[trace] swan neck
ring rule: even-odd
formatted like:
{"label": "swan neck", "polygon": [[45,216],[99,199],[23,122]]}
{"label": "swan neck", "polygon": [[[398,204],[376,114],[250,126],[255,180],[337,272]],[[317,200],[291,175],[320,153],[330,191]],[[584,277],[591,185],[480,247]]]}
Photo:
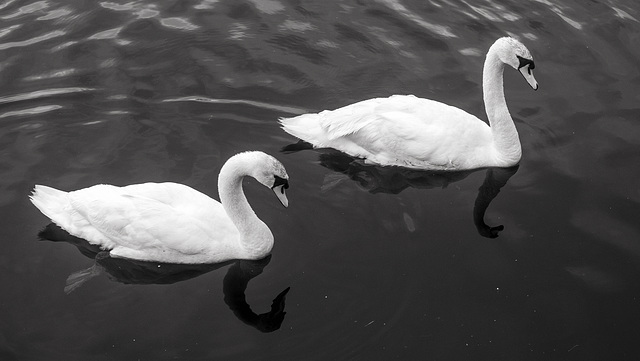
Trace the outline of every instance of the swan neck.
{"label": "swan neck", "polygon": [[483,95],[485,107],[490,125],[493,126],[495,122],[501,121],[507,118],[511,119],[506,103],[504,94],[503,81],[504,64],[495,53],[491,51],[492,47],[485,60],[483,72]]}
{"label": "swan neck", "polygon": [[243,224],[242,219],[258,218],[257,217],[250,206],[244,194],[242,182],[245,175],[233,174],[224,174],[221,171],[218,186],[221,202],[227,214],[236,226],[241,230],[238,226]]}
{"label": "swan neck", "polygon": [[483,98],[488,119],[499,156],[504,162],[512,165],[518,162],[521,156],[521,148],[517,130],[507,107],[504,93],[503,76],[505,64],[498,56],[496,46],[493,46],[489,51],[485,60],[483,72]]}
{"label": "swan neck", "polygon": [[235,156],[225,163],[220,172],[218,180],[218,185],[220,200],[225,211],[240,233],[240,241],[241,253],[237,256],[248,259],[260,258],[270,251],[273,244],[273,237],[267,226],[258,218],[246,199],[243,189],[243,180],[245,176],[251,176],[252,171],[255,166],[241,157]]}

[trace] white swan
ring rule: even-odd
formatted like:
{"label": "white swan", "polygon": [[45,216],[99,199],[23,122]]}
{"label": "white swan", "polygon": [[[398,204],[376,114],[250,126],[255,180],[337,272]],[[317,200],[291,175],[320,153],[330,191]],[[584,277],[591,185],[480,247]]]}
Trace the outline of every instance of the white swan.
{"label": "white swan", "polygon": [[267,187],[271,188],[284,206],[289,206],[285,191],[288,186],[288,176],[282,164],[271,156],[261,152],[243,152],[231,157],[223,166],[217,179],[221,203],[185,185],[174,183],[146,183],[119,187],[108,185],[98,185],[76,191],[66,192],[37,184],[30,199],[39,210],[66,231],[106,250],[114,257],[171,263],[215,263],[233,259],[259,259],[269,255],[275,240],[270,230],[253,212],[243,192],[242,181],[245,176],[251,176]]}
{"label": "white swan", "polygon": [[517,131],[506,105],[503,88],[503,70],[505,64],[519,70],[533,89],[537,91],[538,85],[533,75],[534,64],[531,54],[521,42],[509,37],[504,37],[497,40],[488,50],[483,69],[483,98],[490,126],[476,117],[460,109],[436,101],[418,98],[412,95],[394,95],[388,98],[376,98],[362,101],[331,111],[327,110],[314,114],[306,114],[291,118],[281,118],[280,123],[286,132],[311,144],[317,148],[334,148],[355,157],[364,158],[365,162],[388,166],[399,166],[418,169],[462,170],[486,167],[508,167],[517,164],[521,157],[521,147]]}

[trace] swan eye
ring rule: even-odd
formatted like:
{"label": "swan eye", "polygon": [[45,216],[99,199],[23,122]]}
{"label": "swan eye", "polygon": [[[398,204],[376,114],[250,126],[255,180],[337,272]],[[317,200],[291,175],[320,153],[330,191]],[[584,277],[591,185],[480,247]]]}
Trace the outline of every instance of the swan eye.
{"label": "swan eye", "polygon": [[528,65],[528,73],[531,74],[531,70],[535,69],[535,65],[533,60],[531,59],[527,59],[520,56],[517,56],[519,63],[518,69]]}
{"label": "swan eye", "polygon": [[281,185],[283,186],[281,189],[282,193],[284,193],[284,190],[289,188],[289,185],[288,180],[281,177],[277,176],[274,175],[274,183],[272,187],[271,186],[272,189]]}

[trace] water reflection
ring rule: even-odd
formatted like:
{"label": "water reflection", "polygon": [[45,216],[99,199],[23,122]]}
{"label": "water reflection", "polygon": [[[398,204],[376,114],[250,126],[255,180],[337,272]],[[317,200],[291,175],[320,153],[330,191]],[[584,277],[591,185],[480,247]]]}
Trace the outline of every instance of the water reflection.
{"label": "water reflection", "polygon": [[256,314],[250,307],[246,300],[245,293],[249,280],[261,273],[270,260],[271,256],[268,256],[260,261],[236,261],[229,269],[223,281],[223,287],[224,301],[238,318],[243,322],[263,332],[271,332],[280,328],[285,316],[285,298],[290,288],[288,287],[275,297],[272,303],[270,311],[262,314]]}
{"label": "water reflection", "polygon": [[490,168],[486,169],[486,173],[484,181],[480,187],[474,205],[473,215],[474,219],[474,223],[480,235],[489,238],[494,238],[498,237],[498,233],[504,229],[504,225],[494,226],[489,226],[484,221],[484,215],[489,205],[498,194],[500,190],[517,171],[520,166],[517,165],[509,168]]}
{"label": "water reflection", "polygon": [[110,257],[107,252],[81,238],[75,237],[53,223],[49,223],[39,234],[40,239],[58,242],[66,242],[76,246],[82,254],[95,260],[94,264],[89,268],[73,273],[68,277],[65,292],[70,293],[92,278],[102,274],[106,273],[111,280],[126,284],[170,284],[194,278],[222,267],[232,264],[224,278],[223,285],[224,301],[238,319],[262,332],[272,332],[280,328],[285,316],[285,298],[290,288],[288,287],[277,295],[273,300],[270,311],[257,315],[246,301],[245,292],[249,282],[253,278],[261,274],[270,261],[271,255],[256,261],[241,260],[212,264],[173,264],[130,260]]}
{"label": "water reflection", "polygon": [[[323,150],[319,155],[320,164],[327,168],[345,175],[350,179],[354,181],[362,188],[373,194],[378,193],[398,194],[408,187],[420,189],[444,188],[451,184],[467,178],[470,174],[480,171],[486,171],[484,182],[480,187],[474,204],[473,215],[474,224],[479,234],[484,237],[491,238],[497,238],[500,231],[504,230],[504,225],[490,226],[485,223],[484,218],[487,209],[500,190],[517,171],[519,166],[507,168],[488,168],[454,172],[416,170],[399,167],[386,167],[369,164],[364,164],[362,160],[350,156],[333,150]],[[284,148],[283,151],[293,151],[303,149],[308,146],[302,142]],[[326,182],[324,187],[331,187]]]}

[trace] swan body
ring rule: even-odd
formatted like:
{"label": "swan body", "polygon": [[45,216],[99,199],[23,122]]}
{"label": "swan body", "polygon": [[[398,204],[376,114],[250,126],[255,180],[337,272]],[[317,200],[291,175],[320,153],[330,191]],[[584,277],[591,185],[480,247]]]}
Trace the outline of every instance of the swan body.
{"label": "swan body", "polygon": [[417,169],[450,170],[463,170],[487,167],[508,167],[519,163],[522,152],[517,131],[507,108],[503,88],[503,72],[505,65],[518,69],[533,89],[537,90],[538,86],[532,71],[535,67],[531,54],[523,44],[509,36],[497,40],[488,50],[483,69],[483,96],[489,124],[458,108],[442,103],[409,95],[394,95],[390,97],[364,100],[338,109],[280,119],[281,127],[288,133],[311,144],[317,148],[334,148],[355,157],[364,158],[365,162],[387,166],[398,166]]}
{"label": "swan body", "polygon": [[124,186],[98,185],[70,192],[66,192],[37,184],[30,199],[37,208],[59,226],[71,234],[109,251],[112,257],[172,263],[200,264],[221,262],[232,259],[261,259],[271,252],[274,241],[271,231],[255,214],[247,201],[242,188],[242,181],[245,176],[251,176],[274,191],[284,206],[288,206],[285,190],[288,186],[288,176],[282,164],[272,157],[262,152],[243,152],[231,157],[223,166],[218,177],[219,202],[185,185],[174,183],[147,183]]}

